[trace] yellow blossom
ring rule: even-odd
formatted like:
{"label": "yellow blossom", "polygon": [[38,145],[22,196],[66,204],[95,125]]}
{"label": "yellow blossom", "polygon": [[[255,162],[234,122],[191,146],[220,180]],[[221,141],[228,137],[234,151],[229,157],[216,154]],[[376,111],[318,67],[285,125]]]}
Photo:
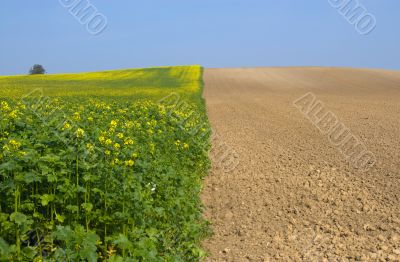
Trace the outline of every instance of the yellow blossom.
{"label": "yellow blossom", "polygon": [[90,143],[89,142],[86,146],[86,147],[89,151],[93,151],[94,149],[94,145]]}
{"label": "yellow blossom", "polygon": [[17,141],[12,139],[12,140],[9,141],[9,144],[15,149],[19,149],[21,145],[21,143]]}
{"label": "yellow blossom", "polygon": [[77,121],[81,119],[79,112],[75,112],[73,115],[73,119]]}
{"label": "yellow blossom", "polygon": [[133,127],[134,126],[134,122],[130,121],[129,121],[125,123],[125,127],[129,129]]}
{"label": "yellow blossom", "polygon": [[124,141],[124,145],[133,145],[134,143],[134,141],[130,138],[126,138]]}
{"label": "yellow blossom", "polygon": [[5,111],[9,111],[10,109],[10,108],[7,102],[6,101],[2,101],[1,104],[1,109]]}
{"label": "yellow blossom", "polygon": [[155,144],[154,143],[150,143],[149,147],[150,145],[150,151],[153,155],[155,151]]}
{"label": "yellow blossom", "polygon": [[131,167],[134,165],[134,161],[132,160],[127,160],[126,162],[125,160],[125,165]]}
{"label": "yellow blossom", "polygon": [[9,115],[10,118],[13,119],[17,118],[17,115],[18,111],[14,110],[10,112]]}
{"label": "yellow blossom", "polygon": [[24,151],[20,151],[18,152],[20,156],[25,156],[28,154]]}
{"label": "yellow blossom", "polygon": [[117,136],[118,138],[122,139],[124,136],[124,134],[122,133],[118,133]]}
{"label": "yellow blossom", "polygon": [[116,249],[115,251],[114,246],[109,246],[108,249],[107,253],[109,257],[111,257],[116,253]]}
{"label": "yellow blossom", "polygon": [[79,128],[78,128],[75,134],[77,138],[82,138],[84,135],[85,131],[83,129]]}
{"label": "yellow blossom", "polygon": [[118,121],[112,120],[110,124],[111,128],[116,128],[118,123],[116,122]]}
{"label": "yellow blossom", "polygon": [[71,127],[71,125],[67,122],[65,122],[62,129],[63,131],[66,130],[70,129]]}

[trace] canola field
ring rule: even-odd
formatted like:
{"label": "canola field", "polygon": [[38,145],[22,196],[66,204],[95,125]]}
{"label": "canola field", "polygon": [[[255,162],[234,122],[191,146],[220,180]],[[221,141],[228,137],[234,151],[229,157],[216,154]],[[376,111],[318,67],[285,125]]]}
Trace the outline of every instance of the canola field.
{"label": "canola field", "polygon": [[206,255],[200,247],[200,242],[208,233],[208,224],[202,217],[202,208],[199,196],[203,179],[207,174],[210,164],[208,157],[210,130],[202,97],[202,68],[198,66],[182,66],[57,75],[23,76],[0,77],[0,261],[198,261]]}

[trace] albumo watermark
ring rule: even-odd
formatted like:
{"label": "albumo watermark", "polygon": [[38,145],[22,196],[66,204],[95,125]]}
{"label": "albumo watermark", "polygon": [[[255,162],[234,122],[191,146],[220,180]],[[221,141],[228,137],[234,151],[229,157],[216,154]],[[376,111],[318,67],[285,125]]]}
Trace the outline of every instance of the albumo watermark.
{"label": "albumo watermark", "polygon": [[347,161],[355,167],[364,172],[366,172],[374,166],[376,162],[376,156],[370,151],[369,151],[361,140],[351,132],[349,128],[345,126],[333,112],[327,111],[323,102],[317,99],[315,94],[311,93],[307,93],[292,103],[306,118],[316,126],[323,135],[327,135],[330,143],[340,151]]}
{"label": "albumo watermark", "polygon": [[102,33],[107,27],[107,20],[106,16],[99,12],[97,8],[88,0],[59,0],[60,4],[69,11],[70,14],[75,17],[80,24],[84,25],[89,33],[93,35],[98,35]]}
{"label": "albumo watermark", "polygon": [[376,27],[377,21],[374,15],[368,12],[367,8],[358,1],[360,0],[328,0],[331,6],[338,10],[338,11],[348,22],[354,26],[358,33],[362,35],[366,35],[372,32]]}

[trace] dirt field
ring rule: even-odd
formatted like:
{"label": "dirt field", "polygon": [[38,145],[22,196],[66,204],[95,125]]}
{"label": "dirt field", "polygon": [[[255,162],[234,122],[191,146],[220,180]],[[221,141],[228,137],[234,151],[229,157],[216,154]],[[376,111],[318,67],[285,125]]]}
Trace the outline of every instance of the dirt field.
{"label": "dirt field", "polygon": [[[211,123],[218,137],[213,144],[224,144],[237,152],[236,159],[241,162],[232,172],[225,172],[215,159],[213,171],[207,179],[203,195],[207,218],[213,222],[214,236],[203,244],[210,253],[209,261],[342,261],[365,260],[400,261],[400,71],[367,70],[328,68],[259,68],[255,69],[206,69],[205,74],[206,87],[204,93]],[[328,134],[323,134],[292,102],[311,91],[350,131],[376,158],[376,164],[368,171],[361,170],[348,161],[338,145],[332,144]]]}

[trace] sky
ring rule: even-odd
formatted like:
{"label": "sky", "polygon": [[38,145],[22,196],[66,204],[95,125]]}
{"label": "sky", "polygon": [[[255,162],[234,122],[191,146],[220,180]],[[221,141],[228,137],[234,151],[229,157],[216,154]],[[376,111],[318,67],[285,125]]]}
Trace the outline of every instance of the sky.
{"label": "sky", "polygon": [[[0,75],[26,74],[33,64],[42,64],[49,73],[101,71],[102,70],[159,66],[199,64],[205,67],[248,67],[271,66],[335,66],[392,69],[400,70],[400,0],[355,0],[376,22],[376,28],[368,34],[362,35],[356,30],[360,28],[349,22],[332,3],[346,0],[179,0],[153,0],[139,1],[117,0],[84,0],[83,4],[90,6],[96,19],[89,17],[84,21],[71,12],[69,6],[80,0],[42,0],[38,1],[18,0],[3,0],[0,9]],[[101,29],[103,24],[108,27],[94,36],[96,29]]]}

